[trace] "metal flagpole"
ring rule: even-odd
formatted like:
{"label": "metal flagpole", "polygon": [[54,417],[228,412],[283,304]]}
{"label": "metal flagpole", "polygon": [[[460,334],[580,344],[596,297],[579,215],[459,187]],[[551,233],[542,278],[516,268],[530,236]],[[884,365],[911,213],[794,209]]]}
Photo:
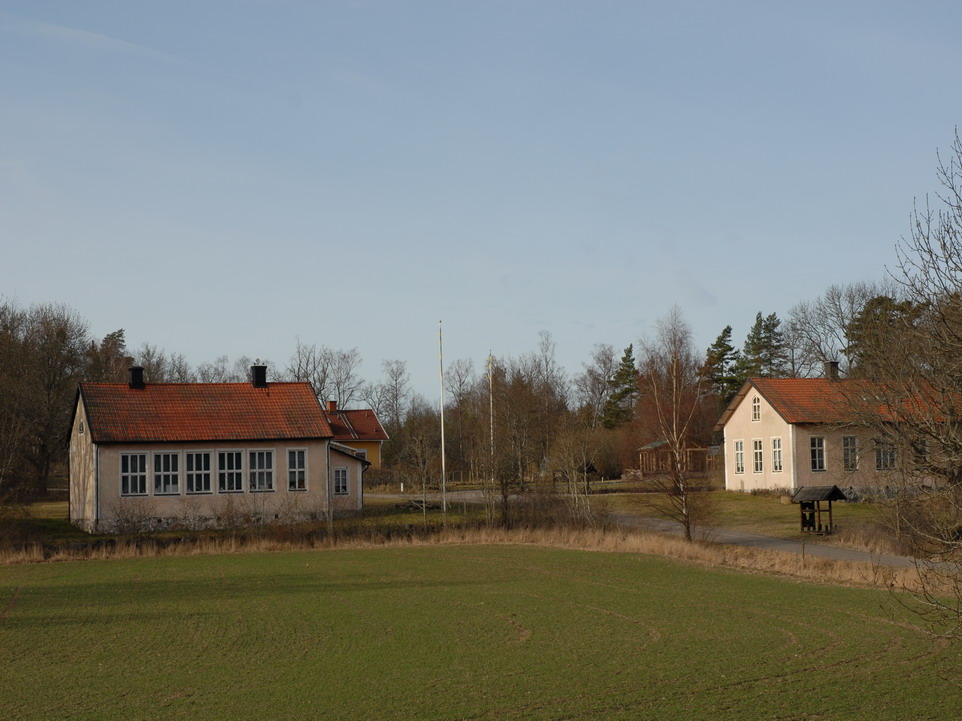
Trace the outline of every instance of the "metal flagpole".
{"label": "metal flagpole", "polygon": [[445,454],[444,413],[444,386],[443,361],[442,321],[439,320],[439,355],[440,377],[440,392],[441,396],[440,407],[441,449],[441,486],[442,512],[444,521],[446,524],[446,514],[447,510],[446,499],[446,477]]}
{"label": "metal flagpole", "polygon": [[489,349],[488,368],[489,392],[489,414],[490,436],[490,463],[491,481],[494,482],[494,434],[493,411],[493,378],[492,374],[493,358]]}

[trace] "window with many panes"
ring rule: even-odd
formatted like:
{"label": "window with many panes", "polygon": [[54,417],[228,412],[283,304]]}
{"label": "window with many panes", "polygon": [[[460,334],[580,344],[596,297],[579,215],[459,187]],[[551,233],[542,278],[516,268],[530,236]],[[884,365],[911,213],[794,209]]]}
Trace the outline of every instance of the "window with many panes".
{"label": "window with many panes", "polygon": [[761,439],[753,439],[753,473],[759,473],[763,472],[763,444]]}
{"label": "window with many panes", "polygon": [[272,491],[274,488],[273,465],[273,451],[251,451],[249,454],[249,489],[252,491]]}
{"label": "window with many panes", "polygon": [[876,454],[876,470],[893,470],[896,465],[896,454],[894,444],[884,441],[876,441],[875,456]]}
{"label": "window with many panes", "polygon": [[179,453],[153,453],[153,486],[155,495],[166,495],[179,494],[180,490],[179,479]]}
{"label": "window with many panes", "polygon": [[306,450],[288,450],[288,490],[306,490]]}
{"label": "window with many panes", "polygon": [[745,469],[744,458],[744,442],[740,440],[736,440],[734,443],[734,450],[735,472],[739,474],[744,473]]}
{"label": "window with many panes", "polygon": [[824,437],[816,437],[812,436],[810,440],[811,458],[811,470],[817,472],[826,471],[825,456],[825,441]]}
{"label": "window with many panes", "polygon": [[752,400],[752,421],[760,421],[760,398],[756,395]]}
{"label": "window with many panes", "polygon": [[211,493],[211,452],[185,452],[185,476],[187,493]]}
{"label": "window with many panes", "polygon": [[783,468],[782,445],[782,440],[779,436],[771,439],[772,445],[772,468],[773,472],[782,472]]}
{"label": "window with many panes", "polygon": [[854,471],[858,470],[858,448],[856,436],[843,436],[842,440],[843,460],[843,469],[846,471]]}
{"label": "window with many panes", "polygon": [[147,453],[133,453],[131,454],[121,454],[120,458],[121,466],[120,480],[121,490],[121,495],[147,495]]}
{"label": "window with many panes", "polygon": [[334,491],[335,495],[347,495],[349,491],[348,482],[348,472],[347,468],[334,468]]}
{"label": "window with many panes", "polygon": [[222,451],[218,453],[218,488],[219,492],[239,492],[243,491],[243,481],[242,452],[238,451]]}

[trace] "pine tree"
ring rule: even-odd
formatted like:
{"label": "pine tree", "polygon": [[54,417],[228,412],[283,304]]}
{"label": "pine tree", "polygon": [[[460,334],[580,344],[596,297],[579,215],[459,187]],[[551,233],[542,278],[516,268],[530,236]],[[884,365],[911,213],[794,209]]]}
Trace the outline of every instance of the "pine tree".
{"label": "pine tree", "polygon": [[780,327],[781,322],[776,313],[764,316],[759,312],[747,336],[736,372],[742,380],[752,377],[767,377],[772,378],[783,377],[787,374],[788,364],[788,350],[784,334]]}
{"label": "pine tree", "polygon": [[612,389],[602,411],[601,423],[606,428],[611,429],[624,425],[632,420],[638,395],[638,372],[636,363],[633,353],[633,345],[629,345],[625,350],[615,374],[608,382]]}
{"label": "pine tree", "polygon": [[738,372],[740,353],[731,343],[732,327],[727,325],[711,346],[707,349],[705,361],[701,369],[701,374],[709,383],[718,397],[721,405],[725,406],[734,396],[744,381],[740,376]]}
{"label": "pine tree", "polygon": [[[879,375],[878,360],[883,354],[898,352],[890,349],[894,340],[916,326],[923,309],[908,300],[898,301],[886,295],[879,295],[868,300],[860,311],[846,327],[847,346],[843,351],[849,359],[849,374],[854,377],[875,377]],[[950,304],[958,306],[958,302],[950,300]]]}

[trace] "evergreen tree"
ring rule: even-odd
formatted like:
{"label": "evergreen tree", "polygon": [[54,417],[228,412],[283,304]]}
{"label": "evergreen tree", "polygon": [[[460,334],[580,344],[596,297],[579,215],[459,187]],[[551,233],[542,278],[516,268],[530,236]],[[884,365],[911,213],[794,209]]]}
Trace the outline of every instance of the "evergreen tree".
{"label": "evergreen tree", "polygon": [[[880,373],[880,358],[885,354],[899,352],[891,348],[897,345],[896,340],[914,328],[922,314],[922,308],[908,300],[898,301],[887,295],[879,295],[868,300],[846,328],[848,345],[843,351],[849,359],[849,374],[854,377],[878,377]],[[957,299],[949,298],[949,304],[958,307]]]}
{"label": "evergreen tree", "polygon": [[776,313],[764,316],[759,312],[747,336],[738,364],[738,376],[742,380],[753,377],[767,377],[771,378],[784,377],[788,370],[788,349],[784,334],[780,327],[781,322]]}
{"label": "evergreen tree", "polygon": [[601,422],[605,428],[611,429],[624,425],[632,420],[638,395],[638,372],[633,352],[633,345],[629,345],[625,350],[618,367],[613,376],[608,382],[611,390],[603,408]]}
{"label": "evergreen tree", "polygon": [[718,397],[721,405],[725,406],[734,396],[744,381],[738,372],[740,357],[740,352],[731,344],[732,327],[727,325],[711,346],[707,349],[705,361],[701,369],[701,375],[710,385]]}

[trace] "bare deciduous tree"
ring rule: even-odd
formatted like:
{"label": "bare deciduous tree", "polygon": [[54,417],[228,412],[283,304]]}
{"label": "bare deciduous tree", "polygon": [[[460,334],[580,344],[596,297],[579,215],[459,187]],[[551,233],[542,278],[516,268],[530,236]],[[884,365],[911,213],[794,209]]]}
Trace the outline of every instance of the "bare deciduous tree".
{"label": "bare deciduous tree", "polygon": [[304,344],[297,338],[296,350],[287,364],[286,376],[292,380],[310,382],[320,402],[335,401],[343,408],[349,407],[355,402],[362,399],[364,383],[357,373],[362,359],[356,347],[346,351],[332,349],[322,346]]}
{"label": "bare deciduous tree", "polygon": [[73,405],[78,381],[82,378],[85,362],[85,352],[89,345],[87,324],[75,311],[62,304],[43,304],[32,307],[27,314],[24,343],[27,350],[27,380],[31,391],[28,398],[28,411],[30,442],[27,458],[35,470],[37,490],[45,490],[55,462],[64,460],[65,454],[63,439],[73,413]]}
{"label": "bare deciduous tree", "polygon": [[337,350],[329,351],[329,374],[331,387],[332,399],[337,400],[340,407],[347,408],[351,406],[360,399],[363,381],[357,374],[362,361],[359,351],[355,347],[348,350]]}
{"label": "bare deciduous tree", "polygon": [[229,382],[233,379],[233,374],[228,356],[224,355],[219,357],[213,362],[205,362],[198,366],[197,372],[198,380],[203,383],[224,383]]}
{"label": "bare deciduous tree", "polygon": [[[872,369],[875,379],[857,384],[851,402],[865,424],[873,426],[885,460],[895,459],[894,468],[879,471],[880,480],[894,496],[891,506],[893,527],[918,559],[922,581],[917,610],[934,621],[943,633],[962,638],[962,455],[962,236],[962,142],[956,134],[951,154],[938,160],[939,191],[935,200],[913,210],[910,234],[900,242],[898,267],[893,275],[898,285],[899,304],[884,312],[861,317],[860,360]],[[881,323],[879,328],[865,328],[871,322]]]}
{"label": "bare deciduous tree", "polygon": [[665,516],[681,524],[686,540],[691,541],[693,530],[705,516],[706,495],[699,493],[699,481],[690,468],[688,450],[693,447],[699,432],[698,424],[703,408],[703,377],[700,371],[700,358],[693,346],[689,327],[677,307],[657,323],[656,337],[642,344],[639,414],[646,413],[651,428],[656,432],[669,456],[670,466],[668,472],[652,480],[661,493],[654,504]]}
{"label": "bare deciduous tree", "polygon": [[825,362],[839,360],[841,370],[847,374],[851,359],[847,357],[850,344],[849,330],[867,302],[876,296],[897,294],[897,289],[892,281],[883,281],[878,283],[858,282],[846,285],[833,285],[826,290],[821,297],[808,301],[803,301],[790,308],[786,332],[793,377],[807,377],[819,375],[822,371]]}
{"label": "bare deciduous tree", "polygon": [[590,427],[596,427],[600,422],[602,413],[612,389],[611,380],[615,375],[618,365],[617,355],[613,346],[606,344],[597,344],[592,351],[590,361],[583,364],[584,371],[575,377],[574,382],[575,400],[578,406],[587,410],[590,420]]}

